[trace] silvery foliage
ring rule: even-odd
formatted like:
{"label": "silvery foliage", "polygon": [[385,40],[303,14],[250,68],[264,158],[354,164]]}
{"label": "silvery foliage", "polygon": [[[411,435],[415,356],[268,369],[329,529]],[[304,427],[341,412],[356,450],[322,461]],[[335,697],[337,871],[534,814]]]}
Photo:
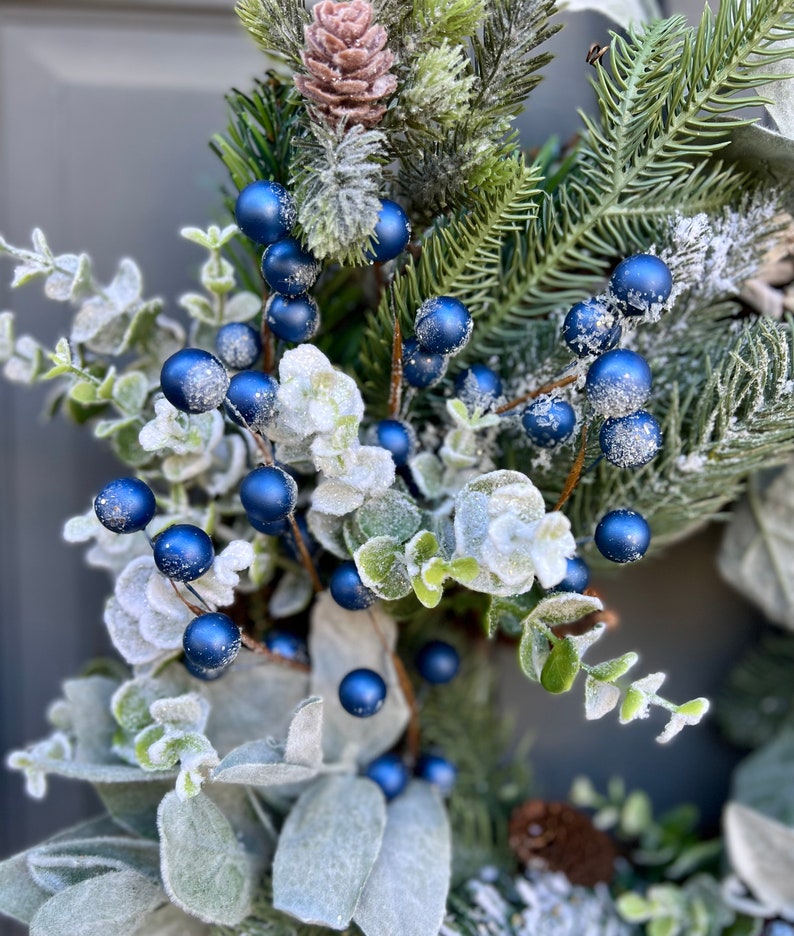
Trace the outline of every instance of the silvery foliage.
{"label": "silvery foliage", "polygon": [[604,15],[624,29],[663,18],[663,12],[657,0],[565,0],[564,9],[569,12],[594,11]]}

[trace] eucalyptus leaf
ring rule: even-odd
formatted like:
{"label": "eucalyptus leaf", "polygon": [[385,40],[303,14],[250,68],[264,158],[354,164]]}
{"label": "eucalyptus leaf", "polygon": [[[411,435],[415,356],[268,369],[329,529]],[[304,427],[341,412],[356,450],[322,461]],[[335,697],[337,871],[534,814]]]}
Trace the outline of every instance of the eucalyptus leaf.
{"label": "eucalyptus leaf", "polygon": [[49,899],[50,894],[34,882],[28,869],[26,853],[20,853],[0,863],[0,913],[11,917],[25,924],[29,923],[41,905]]}
{"label": "eucalyptus leaf", "polygon": [[602,602],[598,598],[575,593],[559,592],[542,599],[537,604],[530,612],[525,621],[526,625],[540,624],[550,627],[574,623],[589,614],[603,609]]}
{"label": "eucalyptus leaf", "polygon": [[108,873],[84,881],[57,893],[41,906],[31,921],[30,936],[109,936],[131,936],[140,926],[141,918],[164,902],[165,896],[159,886],[131,870],[122,870]]}
{"label": "eucalyptus leaf", "polygon": [[575,646],[568,637],[553,646],[550,654],[541,672],[540,682],[547,691],[556,694],[567,692],[571,688],[580,668],[580,662],[579,655]]}
{"label": "eucalyptus leaf", "polygon": [[27,857],[28,868],[32,878],[40,886],[52,894],[85,880],[112,871],[131,870],[159,884],[159,856],[156,843],[120,837],[73,839],[66,842],[47,843],[31,850]]}
{"label": "eucalyptus leaf", "polygon": [[491,596],[486,622],[488,636],[493,637],[501,630],[509,636],[516,636],[522,633],[523,621],[536,606],[541,599],[541,595],[534,589],[523,594],[515,596]]}
{"label": "eucalyptus leaf", "polygon": [[322,762],[322,742],[323,700],[317,697],[313,697],[308,699],[299,706],[290,724],[285,747],[284,758],[287,763],[305,766],[309,768],[319,768]]}
{"label": "eucalyptus leaf", "polygon": [[146,782],[105,784],[101,783],[95,784],[94,788],[110,814],[119,825],[130,833],[157,841],[157,812],[159,804],[165,795],[173,789],[173,780],[155,780],[147,776]]}
{"label": "eucalyptus leaf", "polygon": [[118,686],[117,681],[101,676],[91,676],[83,679],[67,680],[64,684],[63,690],[69,709],[70,718],[76,739],[75,759],[95,764],[112,763],[118,764],[118,758],[112,753],[112,738],[117,726],[111,712],[111,699]]}
{"label": "eucalyptus leaf", "polygon": [[413,781],[403,793],[388,805],[386,825],[380,852],[362,894],[353,918],[367,936],[436,936],[443,922],[450,880],[451,846],[449,823],[444,806],[435,790],[423,781]]}
{"label": "eucalyptus leaf", "polygon": [[227,754],[212,774],[212,779],[217,782],[242,784],[261,787],[278,786],[304,782],[316,776],[317,769],[302,765],[285,763],[280,754],[268,741],[259,740],[246,743]]}
{"label": "eucalyptus leaf", "polygon": [[385,800],[379,788],[368,779],[347,775],[326,777],[313,784],[299,799],[289,814],[281,832],[273,866],[273,906],[306,922],[341,930],[348,927],[379,852],[386,822]]}
{"label": "eucalyptus leaf", "polygon": [[585,685],[585,715],[588,720],[596,720],[606,715],[616,707],[621,697],[621,692],[618,687],[608,682],[602,682],[588,675]]}
{"label": "eucalyptus leaf", "polygon": [[413,536],[420,527],[422,520],[422,512],[413,500],[404,492],[394,489],[390,489],[367,501],[358,511],[356,517],[360,529],[367,539],[379,536],[390,536],[404,543]]}
{"label": "eucalyptus leaf", "polygon": [[525,627],[521,637],[518,654],[520,666],[525,675],[534,681],[540,681],[542,672],[551,653],[551,647],[546,630],[536,627]]}

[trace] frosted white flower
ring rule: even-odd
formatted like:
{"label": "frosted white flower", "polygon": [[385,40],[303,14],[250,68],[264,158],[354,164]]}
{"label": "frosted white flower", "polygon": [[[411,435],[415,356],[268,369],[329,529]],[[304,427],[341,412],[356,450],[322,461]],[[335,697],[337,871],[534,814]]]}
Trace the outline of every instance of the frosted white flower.
{"label": "frosted white flower", "polygon": [[204,452],[218,444],[223,433],[223,418],[217,410],[199,414],[189,414],[181,412],[162,396],[154,402],[155,417],[143,426],[139,434],[139,442],[145,451],[155,452],[170,449],[176,456]]}
{"label": "frosted white flower", "polygon": [[357,445],[338,457],[318,459],[318,468],[327,475],[319,484],[312,497],[312,507],[318,512],[340,516],[349,513],[362,505],[366,497],[373,497],[386,491],[395,481],[395,468],[393,458],[387,450],[376,446]]}

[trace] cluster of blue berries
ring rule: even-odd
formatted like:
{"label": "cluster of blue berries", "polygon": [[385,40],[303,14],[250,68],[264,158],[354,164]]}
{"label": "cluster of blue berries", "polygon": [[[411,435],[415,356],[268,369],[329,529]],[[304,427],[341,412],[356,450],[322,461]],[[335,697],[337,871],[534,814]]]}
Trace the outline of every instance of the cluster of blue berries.
{"label": "cluster of blue berries", "polygon": [[[359,669],[345,675],[339,689],[340,701],[345,710],[356,717],[368,717],[380,710],[386,698],[386,686],[380,674],[368,669]],[[460,666],[460,659],[456,649],[445,641],[431,640],[422,647],[415,660],[417,670],[421,678],[430,685],[441,685],[449,682],[456,676]],[[365,776],[377,783],[388,800],[402,793],[410,778],[410,770],[404,759],[397,753],[391,752],[374,759],[365,770]],[[436,752],[424,752],[418,758],[414,767],[414,775],[434,785],[442,795],[449,795],[454,787],[457,777],[457,770],[451,762]]]}
{"label": "cluster of blue berries", "polygon": [[473,319],[465,305],[453,297],[442,296],[427,298],[417,311],[414,326],[415,336],[404,341],[402,361],[403,375],[409,386],[424,389],[436,385],[445,375],[450,357],[459,353],[469,341],[473,327]]}

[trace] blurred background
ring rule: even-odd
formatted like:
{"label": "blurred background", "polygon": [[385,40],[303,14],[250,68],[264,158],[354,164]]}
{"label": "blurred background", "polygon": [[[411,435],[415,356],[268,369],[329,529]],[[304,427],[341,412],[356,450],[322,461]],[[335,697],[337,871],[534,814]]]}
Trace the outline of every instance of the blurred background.
{"label": "blurred background", "polygon": [[[89,251],[103,280],[109,281],[121,256],[133,256],[145,271],[145,296],[163,296],[171,313],[200,261],[201,251],[177,237],[179,227],[223,220],[219,190],[225,171],[206,143],[225,124],[224,92],[234,85],[244,91],[267,64],[233,14],[233,0],[98,0],[12,3],[0,0],[0,233],[13,244],[27,245],[32,227],[42,226],[55,253]],[[87,659],[109,652],[101,611],[111,584],[103,572],[85,567],[81,548],[60,541],[64,520],[89,508],[95,491],[119,472],[107,450],[75,426],[41,420],[44,394],[0,381],[0,753],[46,735],[45,710],[66,677],[76,674]],[[659,808],[687,799],[699,803],[708,822],[717,820],[736,753],[721,740],[713,724],[687,730],[667,748],[654,744],[661,723],[654,720],[621,727],[613,716],[587,725],[580,690],[554,699],[526,681],[508,658],[504,659],[504,706],[519,715],[519,728],[535,736],[531,754],[540,793],[564,797],[575,775],[587,772],[600,786],[613,773],[649,790]],[[641,652],[643,672],[668,669],[667,695],[678,700],[714,693],[758,624],[757,615],[717,578],[713,558],[720,532],[712,528],[658,558],[628,569],[618,580],[597,582],[621,617],[621,628],[598,647],[602,658],[631,648]],[[537,146],[553,133],[566,140],[579,129],[576,108],[593,104],[585,53],[593,42],[607,43],[609,23],[599,15],[575,14],[551,45],[556,56],[521,123],[526,146]],[[0,769],[0,858],[96,811],[97,805],[88,784],[53,780],[44,804],[23,797],[21,777]],[[0,308],[17,312],[20,330],[51,344],[64,330],[69,312],[45,300],[37,283],[11,295],[12,264],[5,261],[0,272]],[[664,11],[697,15],[703,0],[667,0]]]}

